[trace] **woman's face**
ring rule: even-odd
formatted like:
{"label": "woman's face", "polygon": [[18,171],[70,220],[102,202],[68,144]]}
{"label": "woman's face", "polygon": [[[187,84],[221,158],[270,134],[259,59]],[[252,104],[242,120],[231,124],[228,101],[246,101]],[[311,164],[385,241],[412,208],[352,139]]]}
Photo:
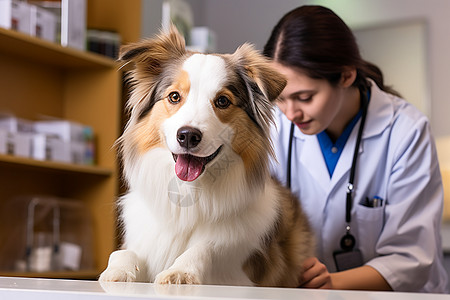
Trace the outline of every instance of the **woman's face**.
{"label": "woman's face", "polygon": [[[277,105],[290,121],[294,122],[304,134],[312,135],[317,134],[325,130],[329,130],[332,134],[334,130],[341,131],[342,123],[340,117],[344,102],[344,92],[342,88],[332,86],[327,80],[321,79],[313,79],[302,73],[300,69],[296,69],[274,62],[275,69],[287,78],[287,85],[280,95],[277,101]],[[340,135],[340,131],[335,134]]]}

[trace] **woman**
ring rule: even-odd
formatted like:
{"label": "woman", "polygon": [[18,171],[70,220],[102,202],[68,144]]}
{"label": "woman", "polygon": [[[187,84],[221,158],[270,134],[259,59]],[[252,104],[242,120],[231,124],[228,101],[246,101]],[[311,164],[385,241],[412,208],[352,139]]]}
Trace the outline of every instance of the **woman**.
{"label": "woman", "polygon": [[362,59],[353,34],[343,21],[329,9],[318,6],[302,6],[286,14],[274,28],[264,50],[265,55],[271,58],[276,69],[286,76],[288,82],[277,103],[277,123],[274,144],[277,160],[273,167],[275,175],[298,196],[316,234],[317,240],[317,257],[306,260],[304,274],[300,281],[302,287],[321,288],[387,290],[425,292],[446,292],[447,276],[443,264],[440,229],[443,195],[442,184],[436,152],[428,120],[417,110],[384,85],[382,74],[378,68]]}

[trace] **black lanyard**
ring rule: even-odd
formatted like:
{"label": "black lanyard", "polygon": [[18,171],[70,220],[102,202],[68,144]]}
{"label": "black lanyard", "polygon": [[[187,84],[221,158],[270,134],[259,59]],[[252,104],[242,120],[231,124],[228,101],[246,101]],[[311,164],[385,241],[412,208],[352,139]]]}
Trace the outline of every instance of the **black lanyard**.
{"label": "black lanyard", "polygon": [[353,200],[354,182],[357,161],[361,140],[366,118],[367,114],[368,104],[368,95],[360,90],[360,94],[362,109],[362,113],[360,126],[358,130],[358,133],[354,151],[350,173],[349,181],[347,185],[346,200],[346,214],[345,219],[347,224],[346,229],[345,235],[341,238],[340,245],[343,251],[352,251],[356,243],[354,236],[350,234],[351,213]]}
{"label": "black lanyard", "polygon": [[[360,126],[359,126],[357,138],[354,150],[352,163],[350,173],[349,181],[347,185],[346,200],[346,212],[345,219],[347,224],[346,229],[346,233],[341,241],[341,247],[344,250],[352,250],[355,244],[355,239],[350,233],[351,214],[353,198],[354,184],[357,160],[363,131],[367,114],[368,104],[368,96],[365,91],[360,89],[360,96],[362,108],[362,113]],[[293,135],[295,126],[294,123],[291,123],[289,138],[288,152],[287,163],[287,172],[286,176],[287,186],[289,189],[291,186],[291,167]]]}
{"label": "black lanyard", "polygon": [[287,182],[287,188],[290,189],[291,187],[291,163],[292,153],[293,135],[295,126],[293,122],[291,122],[289,138],[288,150],[287,165],[287,174],[286,178]]}
{"label": "black lanyard", "polygon": [[355,174],[358,155],[359,150],[363,131],[365,124],[366,117],[367,115],[368,101],[366,93],[360,92],[362,109],[361,123],[359,127],[357,138],[353,155],[352,163],[350,171],[350,175],[349,180],[347,187],[346,206],[346,222],[349,224],[351,220],[352,199],[354,187],[354,180]]}

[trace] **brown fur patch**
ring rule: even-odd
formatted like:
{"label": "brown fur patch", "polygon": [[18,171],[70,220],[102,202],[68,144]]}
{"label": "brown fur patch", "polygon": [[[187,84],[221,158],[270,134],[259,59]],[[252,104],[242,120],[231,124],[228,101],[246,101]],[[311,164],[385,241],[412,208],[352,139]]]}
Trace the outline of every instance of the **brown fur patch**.
{"label": "brown fur patch", "polygon": [[[164,137],[160,130],[162,123],[176,113],[182,106],[184,104],[190,89],[190,81],[187,72],[181,70],[171,86],[166,91],[164,94],[166,97],[160,101],[156,102],[151,112],[138,123],[133,130],[133,140],[136,145],[139,152],[144,153],[156,147],[164,147]],[[171,103],[168,98],[171,92],[177,92],[180,94],[181,98],[180,102],[175,104]]]}
{"label": "brown fur patch", "polygon": [[163,146],[164,137],[160,131],[161,124],[166,118],[170,116],[169,112],[166,108],[164,101],[159,101],[153,106],[152,113],[143,118],[139,123],[134,126],[132,133],[133,144],[135,144],[138,152],[142,154],[148,151],[153,148]]}
{"label": "brown fur patch", "polygon": [[299,280],[302,273],[302,264],[306,258],[314,256],[315,246],[314,238],[307,219],[302,210],[297,199],[286,189],[280,185],[278,185],[279,198],[281,201],[279,208],[279,215],[277,223],[264,241],[262,250],[254,253],[247,261],[244,265],[244,270],[251,280],[259,286],[296,287],[299,285]]}
{"label": "brown fur patch", "polygon": [[220,55],[227,62],[230,81],[228,86],[231,90],[227,90],[234,105],[224,110],[216,109],[216,113],[221,121],[228,124],[234,129],[235,135],[232,144],[233,149],[243,160],[250,184],[256,184],[262,180],[268,172],[268,156],[273,154],[272,146],[268,137],[273,117],[271,113],[272,106],[271,101],[275,100],[286,84],[286,79],[272,68],[268,59],[259,54],[252,46],[247,44],[242,46],[233,54]]}
{"label": "brown fur patch", "polygon": [[225,89],[217,95],[223,95],[230,99],[232,103],[228,108],[224,109],[218,108],[212,103],[215,113],[221,122],[227,124],[233,128],[234,136],[231,142],[232,150],[242,158],[249,182],[253,183],[264,174],[261,174],[261,170],[266,170],[266,164],[268,160],[267,154],[271,146],[267,146],[268,143],[263,136],[261,131],[254,122],[250,119],[248,115],[241,107],[237,106],[240,100],[235,98],[233,94]]}
{"label": "brown fur patch", "polygon": [[172,104],[172,107],[168,107],[168,109],[177,111],[180,107],[180,103],[182,105],[185,101],[189,93],[190,89],[190,80],[189,75],[186,71],[182,70],[181,70],[177,77],[175,79],[172,85],[167,89],[165,93],[166,97],[168,97],[171,92],[177,92],[180,94],[181,98],[181,102],[178,104]]}
{"label": "brown fur patch", "polygon": [[240,109],[236,114],[236,121],[229,123],[230,126],[234,129],[235,135],[232,142],[232,149],[242,158],[246,172],[247,178],[250,184],[255,184],[259,181],[258,179],[266,175],[264,171],[267,171],[268,154],[268,142],[265,138],[261,136],[261,132],[245,113],[243,110]]}

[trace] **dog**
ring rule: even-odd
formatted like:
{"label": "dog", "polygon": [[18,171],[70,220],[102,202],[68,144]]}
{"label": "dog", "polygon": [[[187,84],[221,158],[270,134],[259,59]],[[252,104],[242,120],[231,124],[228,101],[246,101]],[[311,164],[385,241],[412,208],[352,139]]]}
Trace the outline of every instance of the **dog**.
{"label": "dog", "polygon": [[273,123],[273,103],[286,85],[285,79],[272,68],[270,62],[249,44],[244,44],[232,54],[206,54],[191,52],[186,49],[183,37],[173,27],[153,38],[120,47],[119,61],[135,66],[130,74],[131,91],[128,103],[130,118],[122,136],[118,139],[119,151],[129,192],[119,200],[120,219],[123,230],[123,248],[112,253],[106,269],[100,276],[100,282],[119,281],[141,281],[162,284],[205,284],[298,287],[303,262],[307,257],[314,256],[314,238],[307,220],[296,198],[270,175],[269,165],[273,152],[269,131]]}

